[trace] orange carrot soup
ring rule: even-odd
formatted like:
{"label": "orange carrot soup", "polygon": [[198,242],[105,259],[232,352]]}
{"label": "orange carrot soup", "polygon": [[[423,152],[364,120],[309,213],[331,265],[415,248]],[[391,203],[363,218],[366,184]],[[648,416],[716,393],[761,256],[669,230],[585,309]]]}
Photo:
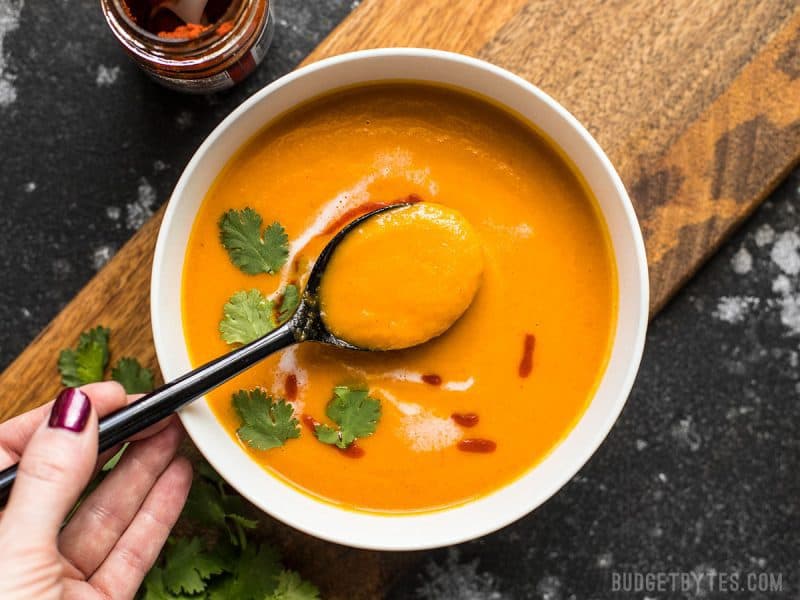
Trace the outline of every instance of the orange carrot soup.
{"label": "orange carrot soup", "polygon": [[229,161],[208,193],[196,217],[185,258],[182,287],[184,333],[193,365],[204,363],[262,335],[291,318],[316,255],[340,228],[359,216],[390,203],[411,203],[370,218],[348,235],[331,260],[320,289],[320,307],[328,329],[357,344],[386,350],[429,340],[408,349],[369,352],[344,350],[316,343],[301,343],[274,355],[207,395],[209,404],[226,430],[265,471],[320,499],[359,510],[379,512],[420,512],[456,505],[497,490],[535,466],[565,437],[583,414],[606,367],[616,326],[617,294],[616,271],[608,234],[594,198],[559,151],[528,124],[486,101],[453,89],[401,82],[351,88],[318,98],[280,117],[256,135]]}

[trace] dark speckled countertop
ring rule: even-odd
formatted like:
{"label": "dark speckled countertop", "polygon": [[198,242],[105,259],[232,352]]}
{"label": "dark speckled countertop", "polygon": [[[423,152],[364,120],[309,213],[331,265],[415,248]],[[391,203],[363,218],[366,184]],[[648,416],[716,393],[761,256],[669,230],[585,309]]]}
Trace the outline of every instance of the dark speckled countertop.
{"label": "dark speckled countertop", "polygon": [[[392,592],[392,598],[453,599],[541,598],[545,599],[727,597],[734,588],[781,588],[740,594],[752,598],[798,598],[800,593],[800,218],[800,170],[787,180],[651,325],[642,370],[623,415],[595,457],[564,489],[532,515],[497,533],[471,543],[427,554],[416,571],[404,574]],[[167,197],[190,155],[212,128],[239,103],[266,83],[290,70],[358,3],[347,0],[276,1],[277,25],[273,48],[261,70],[234,91],[210,97],[178,96],[151,83],[127,60],[106,27],[96,2],[65,0],[0,0],[0,317],[0,364],[7,365]]]}

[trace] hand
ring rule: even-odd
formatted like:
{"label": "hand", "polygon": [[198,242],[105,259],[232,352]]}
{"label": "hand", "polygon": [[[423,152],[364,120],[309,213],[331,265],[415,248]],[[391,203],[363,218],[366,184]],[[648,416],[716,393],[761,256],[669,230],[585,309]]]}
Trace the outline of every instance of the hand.
{"label": "hand", "polygon": [[184,433],[174,416],[134,437],[118,465],[81,504],[62,530],[62,525],[98,467],[114,455],[114,449],[97,458],[98,416],[122,407],[131,399],[117,383],[105,382],[63,391],[55,402],[0,424],[0,470],[21,459],[17,476],[6,510],[0,514],[0,597],[4,600],[29,599],[104,600],[133,598],[141,582],[156,559],[185,502],[191,482],[191,466],[185,458],[174,456]]}

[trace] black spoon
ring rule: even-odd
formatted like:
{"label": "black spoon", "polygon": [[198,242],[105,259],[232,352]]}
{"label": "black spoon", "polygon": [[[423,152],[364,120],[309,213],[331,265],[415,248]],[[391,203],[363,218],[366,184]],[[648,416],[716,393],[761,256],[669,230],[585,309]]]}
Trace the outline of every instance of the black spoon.
{"label": "black spoon", "polygon": [[[380,213],[407,205],[411,203],[397,203],[374,210],[355,219],[338,232],[324,248],[317,259],[312,269],[298,307],[294,314],[288,321],[259,339],[195,369],[151,392],[140,399],[100,419],[98,452],[102,452],[120,444],[135,434],[147,428],[270,355],[290,345],[306,341],[314,341],[352,350],[371,350],[356,346],[332,334],[327,328],[320,314],[318,295],[320,283],[333,253],[347,234],[360,224]],[[5,506],[17,473],[17,465],[13,465],[0,472],[0,508]]]}

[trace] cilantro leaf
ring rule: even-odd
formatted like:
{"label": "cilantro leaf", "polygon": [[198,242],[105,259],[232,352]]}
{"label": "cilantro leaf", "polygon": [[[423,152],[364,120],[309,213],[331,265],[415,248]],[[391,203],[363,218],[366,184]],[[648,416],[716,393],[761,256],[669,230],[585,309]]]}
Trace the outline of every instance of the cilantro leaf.
{"label": "cilantro leaf", "polygon": [[119,450],[119,451],[110,458],[103,466],[101,470],[103,472],[107,472],[115,468],[122,457],[124,453],[128,446],[128,443],[125,443]]}
{"label": "cilantro leaf", "polygon": [[223,309],[224,316],[218,327],[224,341],[229,344],[246,344],[255,340],[269,332],[277,326],[274,317],[274,308],[273,303],[265,298],[258,289],[253,289],[248,292],[244,291],[236,292],[225,305]]}
{"label": "cilantro leaf", "polygon": [[165,587],[163,574],[163,570],[159,566],[154,566],[149,572],[143,582],[143,593],[141,593],[140,600],[190,600],[194,596],[171,592]]}
{"label": "cilantro leaf", "polygon": [[224,529],[228,534],[231,544],[242,547],[246,546],[246,538],[244,530],[251,530],[257,527],[259,521],[247,518],[244,514],[246,510],[243,500],[237,495],[227,495],[222,488],[200,478],[193,483],[182,514],[183,518],[194,521],[211,528]]}
{"label": "cilantro leaf", "polygon": [[235,526],[245,529],[255,529],[258,525],[258,520],[250,519],[245,516],[248,510],[242,497],[237,494],[223,494],[223,506],[226,514],[226,518],[233,522]]}
{"label": "cilantro leaf", "polygon": [[339,431],[325,424],[320,424],[315,429],[315,434],[319,441],[328,444],[337,444],[340,442]]}
{"label": "cilantro leaf", "polygon": [[270,224],[262,233],[261,226],[263,221],[261,216],[250,207],[239,211],[232,209],[223,214],[219,222],[220,239],[234,265],[247,274],[254,275],[262,272],[272,274],[278,271],[285,263],[288,257],[288,237],[283,227],[277,222]]}
{"label": "cilantro leaf", "polygon": [[265,544],[258,546],[252,544],[243,550],[231,583],[227,588],[228,595],[219,598],[234,598],[238,600],[263,600],[275,592],[278,586],[278,577],[281,572],[280,557],[276,551]]}
{"label": "cilantro leaf", "polygon": [[192,520],[209,527],[221,527],[225,525],[225,519],[226,515],[222,503],[222,499],[219,491],[211,484],[199,478],[193,483],[183,510],[182,517]]}
{"label": "cilantro leaf", "polygon": [[311,583],[303,580],[297,572],[285,570],[278,575],[278,582],[277,589],[268,600],[319,600],[319,590]]}
{"label": "cilantro leaf", "polygon": [[204,460],[200,460],[195,466],[195,470],[198,476],[208,480],[217,486],[224,484],[224,480],[222,478],[213,468],[209,463]]}
{"label": "cilantro leaf", "polygon": [[108,328],[99,326],[81,334],[76,349],[66,349],[61,352],[58,361],[58,368],[62,378],[62,383],[66,386],[74,387],[102,380],[104,371],[108,363],[109,357],[108,343],[110,332]]}
{"label": "cilantro leaf", "polygon": [[260,450],[265,450],[281,446],[290,438],[299,438],[300,432],[298,420],[294,416],[294,408],[283,400],[275,401],[260,389],[254,389],[250,391],[241,390],[233,395],[233,405],[244,424],[237,430],[238,437],[250,447]]}
{"label": "cilantro leaf", "polygon": [[286,322],[290,318],[297,308],[299,304],[299,292],[297,286],[290,284],[284,290],[281,301],[278,319],[280,323]]}
{"label": "cilantro leaf", "polygon": [[252,530],[258,527],[259,522],[253,519],[249,519],[239,514],[234,513],[225,515],[233,524],[233,528],[228,527],[229,538],[231,543],[235,546],[243,547],[247,547],[247,539],[245,530]]}
{"label": "cilantro leaf", "polygon": [[369,436],[374,433],[381,416],[381,405],[379,401],[369,396],[367,390],[352,388],[345,386],[337,386],[334,390],[334,396],[327,406],[326,415],[339,426],[338,430],[323,424],[316,427],[315,433],[320,442],[333,444],[342,449],[347,448],[355,439]]}
{"label": "cilantro leaf", "polygon": [[[233,589],[236,583],[234,577],[223,577],[212,582],[207,589],[207,595],[204,597],[208,600],[230,600],[235,598]],[[198,598],[203,598],[203,596],[199,596]]]}
{"label": "cilantro leaf", "polygon": [[170,592],[177,593],[185,592],[191,594],[196,594],[206,590],[206,580],[225,571],[225,566],[217,555],[201,551],[201,540],[196,537],[189,540],[180,537],[167,551],[163,579],[165,586]]}
{"label": "cilantro leaf", "polygon": [[112,370],[111,375],[114,380],[120,383],[128,394],[133,394],[146,393],[153,390],[153,375],[150,370],[142,366],[135,358],[126,357],[119,360],[117,364]]}

